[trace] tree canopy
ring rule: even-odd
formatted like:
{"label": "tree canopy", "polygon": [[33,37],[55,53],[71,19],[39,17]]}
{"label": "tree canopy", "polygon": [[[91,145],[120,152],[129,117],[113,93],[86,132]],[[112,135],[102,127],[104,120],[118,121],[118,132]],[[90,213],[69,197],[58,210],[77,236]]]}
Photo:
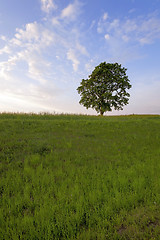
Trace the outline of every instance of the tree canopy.
{"label": "tree canopy", "polygon": [[92,75],[89,75],[88,79],[82,79],[80,85],[77,89],[77,90],[81,97],[81,99],[79,103],[81,104],[88,109],[88,108],[92,108],[102,115],[107,111],[112,111],[112,107],[116,110],[123,110],[123,106],[128,104],[130,95],[126,90],[131,88],[130,80],[129,80],[127,75],[126,74],[127,69],[121,66],[121,64],[115,63],[108,63],[104,62],[95,67],[95,68],[91,74]]}

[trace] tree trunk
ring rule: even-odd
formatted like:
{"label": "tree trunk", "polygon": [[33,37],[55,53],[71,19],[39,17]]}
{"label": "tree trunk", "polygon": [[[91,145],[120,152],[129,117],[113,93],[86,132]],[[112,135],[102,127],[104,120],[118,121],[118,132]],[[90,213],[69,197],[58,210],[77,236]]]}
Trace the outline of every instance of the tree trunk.
{"label": "tree trunk", "polygon": [[101,109],[100,112],[100,116],[103,116],[104,113]]}

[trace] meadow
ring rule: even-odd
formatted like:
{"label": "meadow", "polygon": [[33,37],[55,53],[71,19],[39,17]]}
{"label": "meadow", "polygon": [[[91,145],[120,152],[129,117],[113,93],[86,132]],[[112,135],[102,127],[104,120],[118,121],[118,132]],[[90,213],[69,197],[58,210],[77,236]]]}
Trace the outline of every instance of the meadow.
{"label": "meadow", "polygon": [[101,240],[108,239],[160,239],[160,115],[137,116],[139,115],[103,117],[77,115],[21,114],[12,114],[2,113],[0,117],[0,239],[9,240],[26,239],[24,240],[55,239]]}

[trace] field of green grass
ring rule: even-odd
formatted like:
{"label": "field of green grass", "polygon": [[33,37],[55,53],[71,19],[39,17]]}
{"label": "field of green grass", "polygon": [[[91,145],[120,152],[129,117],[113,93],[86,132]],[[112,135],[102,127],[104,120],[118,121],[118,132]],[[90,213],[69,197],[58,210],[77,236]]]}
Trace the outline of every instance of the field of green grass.
{"label": "field of green grass", "polygon": [[160,116],[136,116],[103,117],[75,115],[60,115],[8,114],[0,114],[0,239],[9,240],[26,239],[24,240],[55,239],[101,240],[108,239],[160,239]]}

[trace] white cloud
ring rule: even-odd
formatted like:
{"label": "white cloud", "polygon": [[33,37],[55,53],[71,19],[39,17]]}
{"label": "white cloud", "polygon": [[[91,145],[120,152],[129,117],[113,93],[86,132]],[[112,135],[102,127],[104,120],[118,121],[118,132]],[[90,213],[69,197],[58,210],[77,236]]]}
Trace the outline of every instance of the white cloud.
{"label": "white cloud", "polygon": [[49,46],[50,45],[54,43],[54,39],[55,39],[53,32],[44,27],[36,22],[32,23],[30,23],[26,24],[25,29],[16,29],[16,32],[15,37],[10,40],[9,45],[9,46],[13,48],[14,45],[23,49],[25,48],[26,49],[31,50],[38,51]]}
{"label": "white cloud", "polygon": [[124,42],[128,42],[130,39],[127,35],[123,35],[122,38]]}
{"label": "white cloud", "polygon": [[80,7],[80,2],[79,4],[78,0],[75,0],[73,4],[69,4],[66,8],[63,9],[61,13],[61,17],[62,19],[66,19],[71,20],[71,21],[77,19],[75,18],[79,15]]}
{"label": "white cloud", "polygon": [[123,31],[126,33],[130,33],[138,30],[138,23],[137,19],[127,19],[123,24],[122,22]]}
{"label": "white cloud", "polygon": [[61,17],[63,18],[72,16],[74,13],[74,5],[73,4],[69,4],[67,7],[62,10]]}
{"label": "white cloud", "polygon": [[85,47],[85,46],[82,45],[78,42],[76,45],[77,51],[78,49],[80,53],[84,55],[88,56],[88,53]]}
{"label": "white cloud", "polygon": [[137,10],[134,8],[133,8],[129,10],[129,14],[131,14]]}
{"label": "white cloud", "polygon": [[91,73],[91,70],[92,72],[95,67],[93,63],[93,62],[92,58],[88,63],[85,64],[85,68],[87,71],[87,72]]}
{"label": "white cloud", "polygon": [[[61,11],[60,15],[56,15],[58,16],[52,18],[52,24],[56,33],[56,37],[57,43],[58,46],[62,46],[57,48],[58,49],[57,54],[58,58],[57,57],[55,58],[60,60],[64,59],[64,53],[63,56],[60,56],[62,51],[66,51],[67,53],[66,55],[68,60],[72,62],[72,65],[75,72],[78,70],[78,65],[79,67],[80,62],[78,59],[81,55],[88,56],[89,54],[86,48],[79,40],[81,37],[83,40],[83,35],[76,26],[75,24],[73,27],[72,23],[68,24],[70,21],[75,20],[78,16],[80,12],[80,9],[81,5],[78,0],[76,0],[72,3],[74,4],[70,4],[65,8]],[[68,25],[66,31],[66,21]]]}
{"label": "white cloud", "polygon": [[71,21],[77,20],[76,19],[80,13],[82,3],[81,3],[77,0],[75,0],[73,3],[68,5],[68,6],[61,10],[61,13],[58,15],[53,17],[51,21],[53,26],[57,26],[62,27],[62,21],[63,19],[63,24],[68,23]]}
{"label": "white cloud", "polygon": [[35,22],[27,24],[24,29],[16,29],[15,37],[8,41],[8,44],[4,48],[0,49],[0,54],[4,53],[8,54],[8,60],[4,61],[0,63],[1,68],[0,75],[0,79],[6,78],[4,79],[8,80],[12,78],[10,77],[15,75],[12,74],[17,71],[18,75],[20,71],[18,68],[19,65],[23,65],[26,67],[22,67],[23,71],[24,78],[34,79],[41,84],[47,83],[47,79],[50,79],[50,76],[48,74],[50,66],[50,63],[44,59],[43,53],[44,49],[46,50],[54,41],[54,37],[53,32],[44,27],[40,24]]}
{"label": "white cloud", "polygon": [[30,23],[26,24],[25,29],[18,29],[17,27],[16,31],[15,38],[12,39],[11,42],[21,46],[24,43],[22,42],[26,42],[29,43],[35,41],[33,42],[38,42],[40,35],[39,28],[39,24],[35,22],[34,23]]}
{"label": "white cloud", "polygon": [[5,46],[1,49],[0,50],[0,55],[5,53],[10,54],[11,52],[10,48],[8,47],[10,46],[5,45],[7,46]]}
{"label": "white cloud", "polygon": [[60,24],[58,17],[54,17],[53,19],[52,17],[52,22],[53,26],[57,25],[61,25]]}
{"label": "white cloud", "polygon": [[[16,89],[17,84],[19,86],[19,90],[26,96],[25,92],[24,85],[27,86],[27,82],[33,82],[35,86],[43,86],[44,93],[49,90],[44,86],[51,86],[54,82],[53,92],[61,81],[67,83],[68,77],[68,73],[63,67],[68,61],[71,62],[74,72],[77,71],[80,63],[79,58],[83,55],[87,56],[88,53],[84,45],[78,40],[83,37],[76,25],[71,24],[66,28],[65,20],[67,19],[72,20],[76,18],[80,11],[80,5],[78,1],[76,1],[68,8],[67,8],[58,15],[51,19],[53,25],[50,25],[51,21],[48,19],[43,19],[44,22],[39,23],[35,22],[26,24],[24,28],[17,28],[14,37],[7,41],[5,49],[1,49],[0,52],[6,51],[8,55],[8,59],[1,63],[0,82],[5,78],[7,85],[4,86],[3,91],[8,85],[9,93],[19,94]],[[29,96],[33,94],[39,93],[36,87],[34,92],[28,89]],[[11,86],[10,82],[13,78],[15,82],[15,87]],[[21,74],[23,79],[21,81]],[[69,80],[72,81],[73,77]],[[23,87],[22,85],[23,80]]]}
{"label": "white cloud", "polygon": [[156,39],[160,39],[160,19],[159,19],[155,17],[150,17],[152,18],[149,18],[144,21],[142,21],[138,29],[139,34],[138,39],[141,42],[143,38],[143,42],[148,44],[153,43]]}
{"label": "white cloud", "polygon": [[[44,60],[42,56],[32,53],[28,51],[21,51],[13,56],[8,58],[8,61],[0,62],[0,81],[1,87],[0,92],[1,98],[3,95],[2,106],[4,102],[4,108],[7,112],[7,109],[11,111],[11,107],[18,110],[23,109],[23,100],[30,111],[36,111],[39,109],[47,109],[47,105],[50,106],[49,102],[52,102],[57,94],[57,87],[52,84],[52,82],[48,82],[51,78],[48,73],[50,70],[50,63]],[[8,108],[7,101],[10,101],[10,108]],[[25,62],[26,67],[21,64]],[[17,104],[14,104],[15,100]],[[54,107],[53,110],[57,110]],[[32,109],[34,105],[34,110]],[[10,99],[13,98],[13,101]]]}
{"label": "white cloud", "polygon": [[51,45],[56,41],[55,36],[53,32],[47,29],[45,29],[42,31],[40,44],[41,48],[43,48],[47,47]]}
{"label": "white cloud", "polygon": [[47,83],[49,69],[51,65],[50,63],[46,61],[40,56],[36,54],[35,55],[32,53],[28,53],[28,57],[26,54],[26,60],[28,64],[28,74],[29,78],[31,78],[35,80],[41,84],[43,84]]}
{"label": "white cloud", "polygon": [[110,35],[109,34],[105,34],[105,39],[108,40],[110,39]]}
{"label": "white cloud", "polygon": [[4,63],[3,68],[4,72],[7,72],[12,74],[12,70],[17,71],[18,63],[22,63],[22,62],[27,65],[26,66],[25,69],[23,66],[23,71],[25,76],[35,80],[39,83],[42,84],[46,83],[48,78],[49,78],[48,74],[50,66],[50,64],[48,61],[44,60],[42,55],[39,53],[29,50],[25,50],[20,52],[19,52],[12,57],[9,57],[8,61]]}
{"label": "white cloud", "polygon": [[100,19],[98,23],[97,31],[98,33],[102,33],[103,32],[103,28],[105,23],[108,18],[108,14],[106,11]]}
{"label": "white cloud", "polygon": [[18,55],[13,55],[15,56],[9,56],[8,60],[6,61],[0,62],[0,69],[1,67],[0,74],[0,78],[2,75],[5,79],[6,78],[5,76],[9,77],[7,76],[9,76],[8,74],[13,70],[16,65],[16,64],[20,58],[19,57]]}
{"label": "white cloud", "polygon": [[90,28],[89,26],[89,30],[93,29],[93,28],[96,24],[96,20],[93,20],[91,23]]}
{"label": "white cloud", "polygon": [[6,36],[2,35],[0,37],[1,40],[6,41],[7,40]]}
{"label": "white cloud", "polygon": [[118,19],[114,19],[109,25],[109,31],[112,31],[110,30],[115,29],[117,31],[119,29],[120,25],[120,20]]}
{"label": "white cloud", "polygon": [[146,16],[148,17],[141,16],[134,19],[122,19],[122,20],[117,18],[110,21],[107,17],[105,21],[101,20],[104,19],[104,15],[100,19],[98,23],[97,32],[101,34],[107,31],[110,35],[116,39],[122,40],[126,42],[132,41],[133,42],[137,42],[141,44],[150,44],[154,42],[155,40],[160,39],[160,19],[154,14],[150,15]]}
{"label": "white cloud", "polygon": [[75,72],[76,71],[78,70],[78,66],[80,62],[79,61],[77,58],[73,49],[69,49],[67,53],[67,59],[72,61],[72,65]]}
{"label": "white cloud", "polygon": [[106,19],[107,21],[108,15],[107,11],[106,13],[104,13],[103,18],[104,22]]}
{"label": "white cloud", "polygon": [[55,2],[54,4],[53,0],[41,0],[42,10],[43,11],[47,13],[48,13],[52,10],[57,8]]}

